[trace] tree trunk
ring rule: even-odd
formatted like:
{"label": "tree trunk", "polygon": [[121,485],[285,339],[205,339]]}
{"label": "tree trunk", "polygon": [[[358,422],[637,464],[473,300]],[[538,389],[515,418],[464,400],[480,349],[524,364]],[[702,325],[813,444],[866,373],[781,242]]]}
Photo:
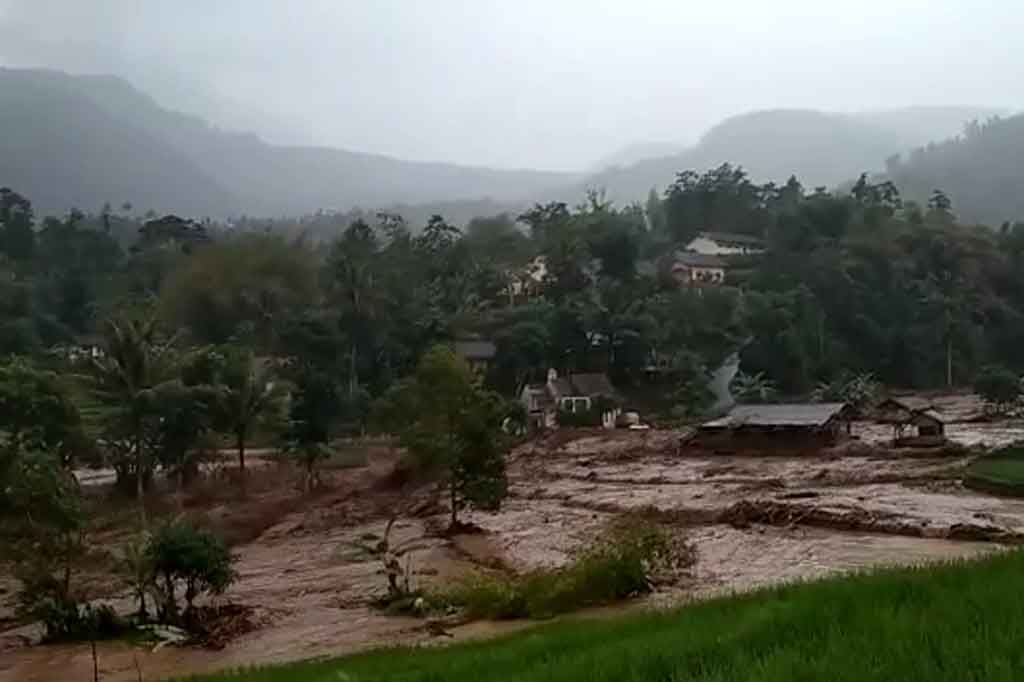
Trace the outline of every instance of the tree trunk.
{"label": "tree trunk", "polygon": [[304,478],[304,493],[307,494],[311,493],[313,486],[314,474],[315,460],[311,458],[306,461],[306,474]]}
{"label": "tree trunk", "polygon": [[450,485],[450,495],[451,513],[450,526],[453,530],[456,526],[458,521],[457,518],[457,502],[456,483],[453,475]]}
{"label": "tree trunk", "polygon": [[245,434],[243,430],[236,433],[236,442],[239,461],[239,471],[244,481],[245,469]]}
{"label": "tree trunk", "polygon": [[180,514],[184,508],[183,500],[184,496],[185,463],[186,456],[183,455],[182,459],[179,463],[176,469],[176,484],[175,486],[178,510]]}
{"label": "tree trunk", "polygon": [[144,486],[145,472],[144,458],[142,444],[142,438],[136,435],[136,496],[141,520],[143,528],[147,527],[148,523],[145,505]]}
{"label": "tree trunk", "polygon": [[947,388],[953,388],[953,342],[951,337],[947,339],[946,350],[946,378]]}
{"label": "tree trunk", "polygon": [[[70,547],[66,547],[65,550],[63,573],[63,588],[64,598],[67,599],[70,594],[70,590],[72,566],[72,559],[70,555]],[[68,540],[68,544],[70,545],[70,540]]]}
{"label": "tree trunk", "polygon": [[350,368],[349,395],[350,403],[354,401],[355,396],[358,385],[358,378],[356,373],[357,361],[357,344],[353,342],[350,355]]}

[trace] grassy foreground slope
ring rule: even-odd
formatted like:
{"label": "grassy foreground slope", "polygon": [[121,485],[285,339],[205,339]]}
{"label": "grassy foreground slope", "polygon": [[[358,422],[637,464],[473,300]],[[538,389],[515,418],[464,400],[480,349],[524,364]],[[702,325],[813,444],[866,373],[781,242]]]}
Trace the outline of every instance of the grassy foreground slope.
{"label": "grassy foreground slope", "polygon": [[569,620],[501,639],[419,651],[382,651],[348,658],[200,678],[205,681],[304,682],[370,681],[435,682],[519,681],[570,682],[680,681],[684,680],[757,682],[907,680],[949,681],[1021,679],[1024,657],[1020,634],[1024,624],[1024,553],[1014,552],[974,562],[911,570],[894,570],[775,589],[744,596],[700,603],[667,614],[634,616],[611,620]]}

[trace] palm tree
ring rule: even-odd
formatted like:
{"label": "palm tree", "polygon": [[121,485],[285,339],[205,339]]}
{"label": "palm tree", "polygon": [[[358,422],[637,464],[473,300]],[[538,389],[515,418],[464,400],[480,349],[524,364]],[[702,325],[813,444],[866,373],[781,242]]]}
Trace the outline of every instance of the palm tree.
{"label": "palm tree", "polygon": [[223,429],[234,437],[238,453],[240,473],[245,476],[245,447],[254,427],[261,423],[275,426],[283,419],[287,398],[287,390],[281,382],[276,382],[268,364],[257,359],[250,349],[233,349],[225,352],[225,361],[220,381],[219,420]]}
{"label": "palm tree", "polygon": [[731,383],[730,388],[736,398],[739,402],[756,403],[763,403],[770,402],[778,392],[775,384],[762,373],[750,374],[738,371]]}
{"label": "palm tree", "polygon": [[153,415],[153,408],[158,402],[162,384],[171,378],[172,364],[169,343],[159,341],[155,318],[149,317],[141,319],[126,317],[107,321],[104,330],[104,352],[93,360],[93,373],[98,398],[107,407],[111,421],[115,424],[124,443],[126,458],[124,474],[134,466],[136,495],[141,517],[145,526],[144,489],[146,480],[152,469],[153,462],[147,451],[148,445],[145,430],[147,418]]}

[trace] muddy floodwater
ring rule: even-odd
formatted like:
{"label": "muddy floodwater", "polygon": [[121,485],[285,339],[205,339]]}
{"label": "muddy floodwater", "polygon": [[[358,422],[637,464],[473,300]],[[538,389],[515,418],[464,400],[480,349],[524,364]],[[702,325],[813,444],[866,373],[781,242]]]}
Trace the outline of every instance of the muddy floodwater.
{"label": "muddy floodwater", "polygon": [[[610,519],[627,512],[645,514],[692,547],[697,560],[676,582],[660,585],[655,594],[626,608],[662,608],[700,598],[883,565],[912,565],[978,556],[1003,549],[1024,537],[1024,502],[965,490],[959,481],[968,456],[922,456],[873,446],[892,436],[886,427],[863,424],[857,427],[860,445],[812,455],[727,456],[691,451],[679,446],[681,431],[585,433],[534,442],[518,449],[510,459],[510,496],[498,514],[468,512],[464,518],[482,530],[471,535],[448,537],[439,532],[447,520],[443,509],[428,506],[398,518],[391,535],[392,546],[403,546],[412,583],[425,588],[440,586],[472,570],[522,571],[563,565],[598,537]],[[146,680],[227,668],[342,654],[388,645],[432,645],[526,628],[530,623],[449,623],[441,634],[424,619],[383,615],[370,602],[386,585],[381,561],[365,548],[383,536],[387,514],[342,514],[337,498],[323,498],[288,513],[254,539],[237,546],[239,580],[221,599],[254,607],[257,627],[218,650],[166,647],[156,650],[119,643],[100,645],[100,668],[103,681],[136,680],[140,669]],[[92,678],[87,646],[26,646],[35,633],[30,626],[0,631],[0,681],[36,682]],[[1024,425],[956,423],[948,431],[966,443],[995,446],[1024,437]],[[13,591],[11,578],[0,575],[0,599]],[[126,610],[130,602],[122,591],[110,595],[114,604]],[[372,500],[373,489],[358,493]]]}

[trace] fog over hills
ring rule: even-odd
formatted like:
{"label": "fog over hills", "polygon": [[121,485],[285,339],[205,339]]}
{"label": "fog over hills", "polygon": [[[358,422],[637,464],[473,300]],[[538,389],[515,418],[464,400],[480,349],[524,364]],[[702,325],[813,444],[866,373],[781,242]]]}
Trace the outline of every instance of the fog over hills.
{"label": "fog over hills", "polygon": [[[95,209],[105,203],[131,202],[138,210],[172,211],[190,215],[220,217],[241,215],[272,216],[302,214],[322,210],[377,209],[400,205],[417,218],[428,211],[414,208],[421,205],[444,207],[453,221],[463,223],[483,208],[515,212],[539,200],[579,201],[587,188],[605,188],[609,197],[621,203],[642,199],[652,188],[663,190],[681,170],[703,171],[727,162],[745,167],[755,180],[783,182],[793,173],[808,187],[838,185],[864,172],[881,172],[891,156],[955,136],[968,121],[988,119],[998,111],[984,107],[920,108],[841,114],[807,110],[761,110],[729,118],[707,131],[692,148],[669,142],[639,143],[614,152],[599,163],[601,170],[587,174],[498,169],[406,160],[327,147],[271,145],[255,135],[218,129],[199,117],[167,109],[123,79],[111,76],[76,76],[49,70],[0,69],[0,126],[7,133],[0,138],[0,184],[12,186],[32,198],[40,212],[63,212],[72,207]],[[908,166],[898,178],[909,186],[916,186]],[[955,196],[959,188],[943,187]]]}
{"label": "fog over hills", "polygon": [[97,208],[105,202],[132,202],[137,208],[215,216],[246,214],[275,215],[304,213],[316,210],[489,198],[500,201],[526,198],[546,188],[575,181],[574,175],[524,170],[499,170],[442,163],[410,162],[383,156],[322,147],[274,146],[251,134],[228,132],[211,126],[199,118],[165,109],[122,79],[104,76],[74,76],[52,71],[0,69],[0,161],[0,184],[18,188],[45,211],[64,211],[72,207]]}

